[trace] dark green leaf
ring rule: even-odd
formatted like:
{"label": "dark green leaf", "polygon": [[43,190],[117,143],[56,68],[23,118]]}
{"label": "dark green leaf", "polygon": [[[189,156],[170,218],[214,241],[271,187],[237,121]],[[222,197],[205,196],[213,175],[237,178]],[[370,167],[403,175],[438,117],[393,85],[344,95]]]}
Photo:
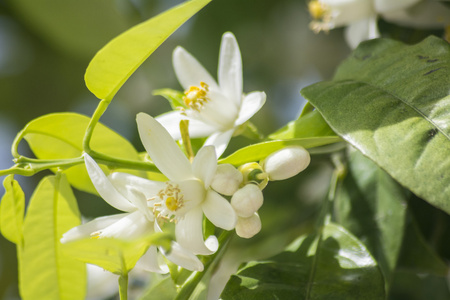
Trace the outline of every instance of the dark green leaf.
{"label": "dark green leaf", "polygon": [[231,278],[222,294],[223,300],[234,299],[243,299],[247,300],[258,299],[331,299],[335,300],[342,299],[385,299],[384,282],[382,275],[376,263],[362,243],[344,229],[336,224],[326,224],[318,235],[303,236],[294,242],[285,252],[264,261],[250,262]]}
{"label": "dark green leaf", "polygon": [[333,130],[388,172],[393,178],[430,203],[450,214],[450,190],[447,185],[450,180],[450,98],[450,44],[435,37],[430,37],[418,44],[411,46],[385,39],[374,40],[362,43],[339,68],[336,75],[332,81],[318,83],[302,90],[302,94],[319,110]]}

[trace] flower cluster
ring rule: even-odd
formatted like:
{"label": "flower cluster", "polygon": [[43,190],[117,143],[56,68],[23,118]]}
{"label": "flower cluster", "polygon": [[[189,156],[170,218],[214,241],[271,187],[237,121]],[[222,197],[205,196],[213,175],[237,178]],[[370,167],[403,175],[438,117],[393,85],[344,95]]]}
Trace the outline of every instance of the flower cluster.
{"label": "flower cluster", "polygon": [[[196,255],[210,255],[220,247],[214,234],[204,239],[203,221],[205,217],[216,227],[229,231],[235,229],[238,236],[249,239],[261,230],[261,221],[258,212],[263,203],[263,189],[269,180],[282,180],[293,176],[306,168],[310,160],[308,152],[300,146],[288,147],[271,154],[259,163],[255,162],[236,167],[230,164],[218,164],[218,158],[225,149],[236,128],[244,123],[261,107],[265,100],[265,93],[257,92],[242,96],[242,73],[239,49],[233,34],[227,33],[223,36],[219,67],[219,85],[215,82],[190,54],[181,48],[176,49],[174,55],[175,70],[183,86],[187,89],[184,100],[186,108],[181,111],[174,111],[156,119],[144,113],[139,113],[136,118],[138,130],[142,143],[152,161],[161,173],[168,179],[164,183],[116,171],[107,176],[91,156],[84,154],[86,168],[90,178],[99,195],[109,204],[124,213],[98,218],[70,230],[63,235],[61,242],[65,243],[84,238],[105,238],[132,239],[158,232],[165,231],[165,224],[174,224],[175,238],[169,251],[161,247],[151,246],[137,264],[141,267],[152,272],[165,273],[169,270],[161,256],[186,269],[193,271],[203,271],[203,264]],[[194,136],[210,135],[205,144],[190,161],[175,140],[180,137],[179,129],[176,135],[173,125],[185,119],[191,121],[189,129]]]}

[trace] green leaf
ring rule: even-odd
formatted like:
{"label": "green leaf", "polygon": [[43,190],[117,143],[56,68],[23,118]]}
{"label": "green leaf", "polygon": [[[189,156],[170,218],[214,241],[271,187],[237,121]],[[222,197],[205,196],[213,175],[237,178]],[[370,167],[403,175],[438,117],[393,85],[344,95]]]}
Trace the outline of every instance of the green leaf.
{"label": "green leaf", "polygon": [[408,212],[407,195],[406,191],[385,172],[370,160],[365,157],[358,151],[353,149],[349,153],[348,172],[341,187],[338,191],[334,203],[334,211],[337,222],[351,232],[366,245],[376,259],[384,275],[387,290],[391,284],[393,272],[396,268],[402,244]]}
{"label": "green leaf", "polygon": [[5,193],[0,202],[0,230],[3,236],[11,242],[16,244],[20,247],[23,243],[23,224],[25,204],[25,196],[18,182],[13,179],[13,175],[9,175],[4,180],[3,184],[5,189]]}
{"label": "green leaf", "polygon": [[165,88],[167,89],[161,89],[153,91],[153,95],[158,95],[163,97],[168,101],[174,111],[175,110],[180,108],[185,108],[186,106],[183,101],[184,93],[181,92],[176,90]]}
{"label": "green leaf", "polygon": [[274,133],[269,135],[269,139],[289,139],[298,138],[315,137],[330,136],[334,136],[335,134],[317,110],[314,110],[301,117],[294,121],[289,122],[288,124]]}
{"label": "green leaf", "polygon": [[130,241],[121,240],[110,238],[95,239],[89,238],[68,243],[61,245],[64,253],[81,261],[97,265],[106,270],[119,275],[126,275],[135,265],[140,258],[147,250],[150,245],[161,245],[166,248],[170,247],[171,235],[164,233],[155,233],[149,236]]}
{"label": "green leaf", "polygon": [[250,262],[231,278],[222,294],[222,299],[243,299],[247,300],[256,299],[331,299],[335,300],[344,299],[385,299],[384,281],[376,262],[361,242],[343,228],[335,224],[327,224],[322,228],[321,233],[300,237],[284,252],[266,260],[258,262]]}
{"label": "green leaf", "polygon": [[450,190],[447,185],[450,180],[450,122],[450,67],[450,46],[447,42],[432,36],[416,45],[411,46],[385,39],[374,40],[362,43],[339,68],[336,75],[332,81],[317,83],[302,90],[302,94],[320,111],[333,130],[388,172],[394,179],[431,204],[450,214]]}
{"label": "green leaf", "polygon": [[272,153],[285,147],[295,145],[301,146],[305,148],[311,148],[325,145],[341,141],[340,137],[334,136],[329,137],[318,137],[304,138],[285,140],[278,140],[259,143],[248,146],[240,149],[235,152],[227,157],[218,161],[221,163],[227,163],[232,164],[237,166],[249,162],[259,161],[259,160],[263,159]]}
{"label": "green leaf", "polygon": [[86,286],[86,269],[85,264],[71,258],[62,252],[60,240],[63,233],[80,224],[80,215],[75,198],[69,184],[64,175],[45,177],[40,183],[32,196],[24,223],[23,231],[24,243],[23,251],[19,257],[21,295],[24,300],[31,299],[84,299]]}
{"label": "green leaf", "polygon": [[[74,113],[56,113],[43,116],[33,120],[27,124],[21,133],[38,159],[63,159],[80,157],[83,151],[83,138],[90,119],[88,117]],[[92,149],[114,157],[138,161],[140,160],[138,152],[135,149],[127,140],[115,132],[100,123],[95,128],[91,142]],[[96,191],[86,171],[84,164],[79,164],[64,171],[68,179],[71,184],[78,189],[88,192],[96,194]]]}
{"label": "green leaf", "polygon": [[146,291],[140,299],[141,300],[174,300],[177,294],[177,290],[175,285],[170,277],[166,277],[155,285]]}
{"label": "green leaf", "polygon": [[202,8],[212,0],[191,0],[170,9],[132,28],[123,33],[112,40],[97,53],[90,63],[86,71],[85,78],[86,85],[91,92],[100,99],[111,101],[114,96],[120,88],[133,73],[173,32]]}

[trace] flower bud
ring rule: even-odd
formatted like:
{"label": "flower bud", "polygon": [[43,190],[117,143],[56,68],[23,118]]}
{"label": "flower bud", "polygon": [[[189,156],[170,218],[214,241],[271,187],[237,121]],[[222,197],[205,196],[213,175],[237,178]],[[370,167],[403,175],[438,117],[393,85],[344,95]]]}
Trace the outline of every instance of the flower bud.
{"label": "flower bud", "polygon": [[294,176],[305,169],[309,165],[310,161],[310,156],[308,151],[302,147],[298,146],[290,146],[269,155],[261,164],[264,170],[268,175],[270,180],[283,180]]}
{"label": "flower bud", "polygon": [[246,218],[251,216],[262,206],[263,202],[263,196],[262,192],[258,186],[254,184],[247,184],[242,188],[237,191],[231,198],[231,204],[233,208],[238,216]]}
{"label": "flower bud", "polygon": [[238,189],[243,180],[243,176],[241,172],[238,171],[235,167],[230,164],[222,164],[218,165],[216,173],[213,178],[211,185],[212,188],[219,193],[224,195],[229,196],[233,195]]}
{"label": "flower bud", "polygon": [[257,234],[261,229],[261,221],[258,214],[255,212],[253,215],[247,218],[243,218],[239,217],[235,228],[236,232],[237,235],[243,238],[250,238]]}

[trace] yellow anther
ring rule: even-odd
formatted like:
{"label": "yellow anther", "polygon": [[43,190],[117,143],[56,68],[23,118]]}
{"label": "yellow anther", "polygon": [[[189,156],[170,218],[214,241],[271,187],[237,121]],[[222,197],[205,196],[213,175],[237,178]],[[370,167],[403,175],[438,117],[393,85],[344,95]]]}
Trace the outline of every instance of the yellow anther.
{"label": "yellow anther", "polygon": [[185,95],[183,98],[183,100],[186,106],[194,110],[199,111],[201,110],[204,104],[205,103],[209,101],[209,97],[208,99],[207,94],[209,87],[205,82],[200,82],[200,87],[196,86],[192,86],[187,90],[185,91]]}
{"label": "yellow anther", "polygon": [[327,11],[326,7],[324,4],[317,0],[313,0],[308,3],[308,9],[311,16],[315,19],[323,19],[323,18]]}

